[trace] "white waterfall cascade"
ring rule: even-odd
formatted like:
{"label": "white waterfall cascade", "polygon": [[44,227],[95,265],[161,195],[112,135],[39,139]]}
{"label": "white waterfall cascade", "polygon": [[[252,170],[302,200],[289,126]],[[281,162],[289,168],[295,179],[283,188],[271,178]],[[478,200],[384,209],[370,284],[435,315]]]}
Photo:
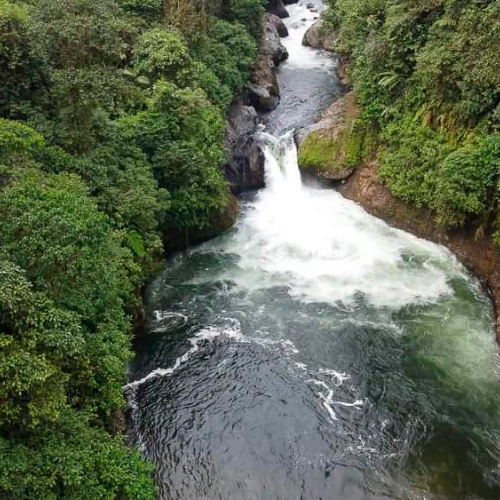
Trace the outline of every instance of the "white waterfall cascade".
{"label": "white waterfall cascade", "polygon": [[266,168],[266,188],[259,193],[240,223],[238,232],[232,240],[224,243],[226,252],[233,252],[240,256],[239,273],[226,276],[245,287],[282,284],[290,287],[290,293],[305,301],[350,305],[361,295],[374,307],[400,308],[409,304],[430,302],[452,292],[447,281],[455,273],[463,273],[462,267],[446,249],[393,228],[368,214],[353,202],[347,200],[335,191],[303,185],[297,162],[297,153],[292,131],[279,139],[262,132],[261,137],[265,144]]}

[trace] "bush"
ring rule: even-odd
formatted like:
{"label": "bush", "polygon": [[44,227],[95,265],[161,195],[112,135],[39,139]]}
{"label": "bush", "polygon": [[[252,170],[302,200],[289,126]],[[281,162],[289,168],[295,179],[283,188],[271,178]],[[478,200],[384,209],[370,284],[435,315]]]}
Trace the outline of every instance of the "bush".
{"label": "bush", "polygon": [[46,147],[45,139],[34,130],[20,122],[0,118],[0,162],[7,164],[15,164],[24,161],[32,160],[38,154]]}
{"label": "bush", "polygon": [[220,20],[213,20],[207,37],[194,53],[196,57],[215,73],[221,83],[229,88],[234,93],[243,88],[249,77],[250,70],[255,62],[257,55],[257,46],[243,26]]}
{"label": "bush", "polygon": [[45,73],[44,78],[51,86],[43,105],[46,114],[50,116],[55,114],[68,133],[69,141],[61,145],[74,152],[83,153],[89,150],[93,142],[92,129],[93,118],[98,110],[103,109],[110,113],[115,112],[118,105],[133,97],[135,86],[116,70],[124,66],[129,58],[136,35],[134,24],[126,18],[114,0],[106,0],[98,2],[90,0],[65,0],[58,2],[47,0],[40,0],[34,5],[28,26],[32,54],[42,61]]}
{"label": "bush", "polygon": [[28,169],[12,173],[14,177],[0,194],[0,217],[2,221],[2,230],[0,234],[0,246],[5,254],[26,271],[37,290],[44,291],[59,305],[84,316],[89,324],[97,325],[100,320],[107,317],[109,310],[120,310],[124,302],[131,300],[137,270],[129,254],[121,247],[119,234],[114,233],[108,218],[98,211],[96,202],[89,197],[88,189],[77,175],[63,174],[43,175],[36,170]]}
{"label": "bush", "polygon": [[78,173],[87,183],[90,189],[90,193],[97,201],[99,209],[112,219],[114,227],[126,231],[125,243],[133,252],[144,268],[151,268],[155,259],[161,255],[162,247],[158,232],[160,224],[164,221],[165,214],[169,207],[169,192],[159,188],[146,155],[136,146],[127,142],[116,133],[110,133],[106,139],[87,156],[83,158],[70,158],[63,166],[64,170]]}
{"label": "bush", "polygon": [[23,6],[4,0],[0,0],[0,79],[2,87],[0,94],[0,114],[9,118],[16,118],[22,115],[22,109],[43,84],[40,72],[40,63],[31,55],[30,44],[30,37],[28,33],[28,24],[29,18],[27,9]]}
{"label": "bush", "polygon": [[410,116],[405,116],[387,126],[383,133],[384,147],[380,154],[381,162],[379,173],[380,179],[386,183],[394,194],[403,200],[418,207],[431,208],[435,195],[436,175],[441,161],[453,150],[453,145],[449,142],[449,138],[444,132],[436,132],[422,125]]}
{"label": "bush", "polygon": [[229,16],[230,20],[238,22],[245,26],[250,34],[257,43],[259,43],[262,36],[262,17],[264,13],[264,0],[231,0],[230,14]]}
{"label": "bush", "polygon": [[62,414],[57,424],[40,428],[29,440],[21,439],[7,439],[0,434],[0,489],[3,498],[10,500],[25,498],[52,500],[60,499],[77,500],[90,500],[122,498],[142,500],[152,500],[155,496],[150,466],[143,461],[138,454],[131,451],[125,446],[122,437],[112,437],[101,428],[91,425],[89,417],[79,412],[68,410]]}
{"label": "bush", "polygon": [[229,198],[226,184],[218,168],[225,158],[223,142],[224,134],[224,120],[218,108],[210,104],[202,90],[180,89],[171,83],[160,80],[155,87],[153,96],[149,103],[149,110],[123,120],[122,124],[125,136],[135,141],[151,161],[156,179],[161,187],[170,191],[171,203],[166,215],[165,224],[169,227],[181,228],[190,227],[206,228],[210,226],[212,214],[226,205]]}
{"label": "bush", "polygon": [[44,424],[57,422],[61,413],[68,408],[67,386],[70,376],[67,369],[74,359],[82,354],[85,348],[84,332],[78,314],[60,309],[43,293],[36,293],[22,270],[10,262],[3,259],[0,263],[0,398],[2,402],[0,409],[0,429],[8,429],[12,432],[26,432]]}
{"label": "bush", "polygon": [[161,28],[155,28],[144,33],[140,38],[134,50],[134,67],[139,73],[143,73],[154,79],[162,77],[174,79],[178,71],[186,68],[191,65],[191,60],[186,43],[182,36],[174,31],[168,31]]}
{"label": "bush", "polygon": [[162,0],[118,0],[118,2],[123,9],[130,12],[144,17],[150,20],[160,20],[162,13]]}
{"label": "bush", "polygon": [[437,213],[440,221],[449,225],[461,225],[471,218],[483,215],[483,220],[494,207],[500,173],[500,134],[477,138],[472,144],[467,144],[449,154],[440,165],[436,186],[436,197],[433,206]]}

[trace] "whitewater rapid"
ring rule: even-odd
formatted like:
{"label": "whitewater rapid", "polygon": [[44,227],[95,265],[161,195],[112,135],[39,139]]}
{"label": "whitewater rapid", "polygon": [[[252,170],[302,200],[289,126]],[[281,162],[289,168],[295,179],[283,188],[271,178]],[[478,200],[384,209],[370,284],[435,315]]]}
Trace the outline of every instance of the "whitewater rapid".
{"label": "whitewater rapid", "polygon": [[282,283],[290,288],[290,293],[303,300],[313,302],[340,303],[349,308],[362,297],[376,307],[400,308],[411,303],[427,303],[452,292],[448,283],[451,274],[461,272],[461,267],[450,253],[445,249],[401,231],[391,228],[385,223],[370,216],[354,203],[347,200],[336,192],[302,185],[292,133],[288,132],[282,139],[268,139],[266,151],[266,188],[258,196],[258,200],[240,223],[238,232],[224,251],[237,253],[241,259],[236,273],[232,270],[223,276],[247,287],[250,272],[257,287]]}

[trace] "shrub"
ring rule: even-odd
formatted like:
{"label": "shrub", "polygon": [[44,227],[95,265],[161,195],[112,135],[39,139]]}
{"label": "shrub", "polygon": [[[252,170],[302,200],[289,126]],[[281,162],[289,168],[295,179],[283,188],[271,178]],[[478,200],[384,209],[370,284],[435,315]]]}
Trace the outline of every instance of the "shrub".
{"label": "shrub", "polygon": [[224,129],[224,121],[219,109],[215,106],[210,104],[202,90],[180,89],[171,83],[160,80],[155,87],[153,96],[149,103],[149,110],[122,121],[125,136],[135,140],[150,159],[159,185],[170,192],[171,202],[165,222],[168,227],[209,227],[214,210],[220,210],[227,202],[227,188],[219,167],[225,157],[223,145]]}
{"label": "shrub", "polygon": [[80,412],[69,410],[62,414],[56,425],[42,427],[27,440],[21,439],[7,439],[0,434],[0,455],[1,459],[0,478],[0,489],[3,498],[10,500],[25,498],[53,500],[64,498],[70,500],[89,500],[119,498],[143,500],[152,500],[155,496],[150,466],[142,460],[138,454],[128,449],[120,436],[112,437],[101,428],[92,425],[88,416]]}
{"label": "shrub", "polygon": [[29,17],[27,9],[23,6],[4,0],[0,0],[0,79],[1,83],[0,100],[0,113],[4,116],[10,118],[16,118],[22,114],[21,110],[43,84],[40,73],[40,63],[31,55],[30,44],[30,38],[28,32],[28,25]]}
{"label": "shrub", "polygon": [[140,73],[146,74],[154,79],[164,77],[174,79],[178,71],[189,67],[191,63],[191,58],[186,43],[181,34],[161,28],[155,28],[142,34],[134,50],[134,68]]}
{"label": "shrub", "polygon": [[432,206],[435,195],[436,177],[440,163],[455,147],[449,142],[449,137],[443,132],[436,132],[422,125],[410,116],[405,116],[387,126],[383,134],[384,146],[380,156],[381,162],[379,173],[380,179],[386,183],[394,194],[403,200],[416,206],[428,208]]}
{"label": "shrub", "polygon": [[262,18],[264,11],[264,0],[231,0],[230,15],[230,20],[238,22],[245,26],[255,41],[259,43],[262,36]]}
{"label": "shrub", "polygon": [[451,225],[459,225],[465,223],[468,218],[487,215],[494,207],[500,173],[500,134],[477,138],[473,143],[464,145],[451,153],[444,159],[439,168],[436,185],[436,195],[432,206],[436,211],[441,222]]}
{"label": "shrub", "polygon": [[89,197],[87,188],[78,176],[69,174],[54,174],[44,175],[32,169],[13,172],[14,178],[0,194],[0,218],[2,222],[2,230],[0,234],[0,246],[5,254],[25,270],[37,289],[45,292],[59,305],[84,316],[89,324],[97,325],[102,318],[106,318],[109,310],[120,310],[123,302],[132,299],[132,283],[137,270],[131,260],[131,256],[121,247],[119,235],[114,234],[108,218],[98,211],[96,202]]}
{"label": "shrub", "polygon": [[249,77],[249,72],[256,60],[258,47],[242,25],[234,24],[220,20],[214,20],[211,24],[208,35],[195,51],[195,57],[204,63],[207,67],[212,69],[221,83],[230,88],[233,93],[239,91],[245,84]]}

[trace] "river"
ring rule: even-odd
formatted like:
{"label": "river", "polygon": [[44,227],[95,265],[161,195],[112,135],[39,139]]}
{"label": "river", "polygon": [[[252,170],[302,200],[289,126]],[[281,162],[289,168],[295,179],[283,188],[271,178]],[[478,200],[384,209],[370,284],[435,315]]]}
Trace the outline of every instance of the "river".
{"label": "river", "polygon": [[283,40],[291,55],[278,74],[283,93],[281,106],[266,118],[266,188],[242,198],[242,213],[236,226],[220,237],[171,259],[162,275],[147,290],[148,326],[147,338],[139,344],[125,391],[131,410],[131,440],[156,464],[160,499],[177,500],[217,499],[232,500],[356,500],[360,499],[493,500],[500,499],[500,354],[494,339],[492,304],[478,283],[446,249],[386,225],[334,191],[302,183],[291,129],[311,122],[317,113],[342,92],[335,76],[335,57],[300,45],[301,37],[315,15],[302,4],[289,6],[289,38]]}

